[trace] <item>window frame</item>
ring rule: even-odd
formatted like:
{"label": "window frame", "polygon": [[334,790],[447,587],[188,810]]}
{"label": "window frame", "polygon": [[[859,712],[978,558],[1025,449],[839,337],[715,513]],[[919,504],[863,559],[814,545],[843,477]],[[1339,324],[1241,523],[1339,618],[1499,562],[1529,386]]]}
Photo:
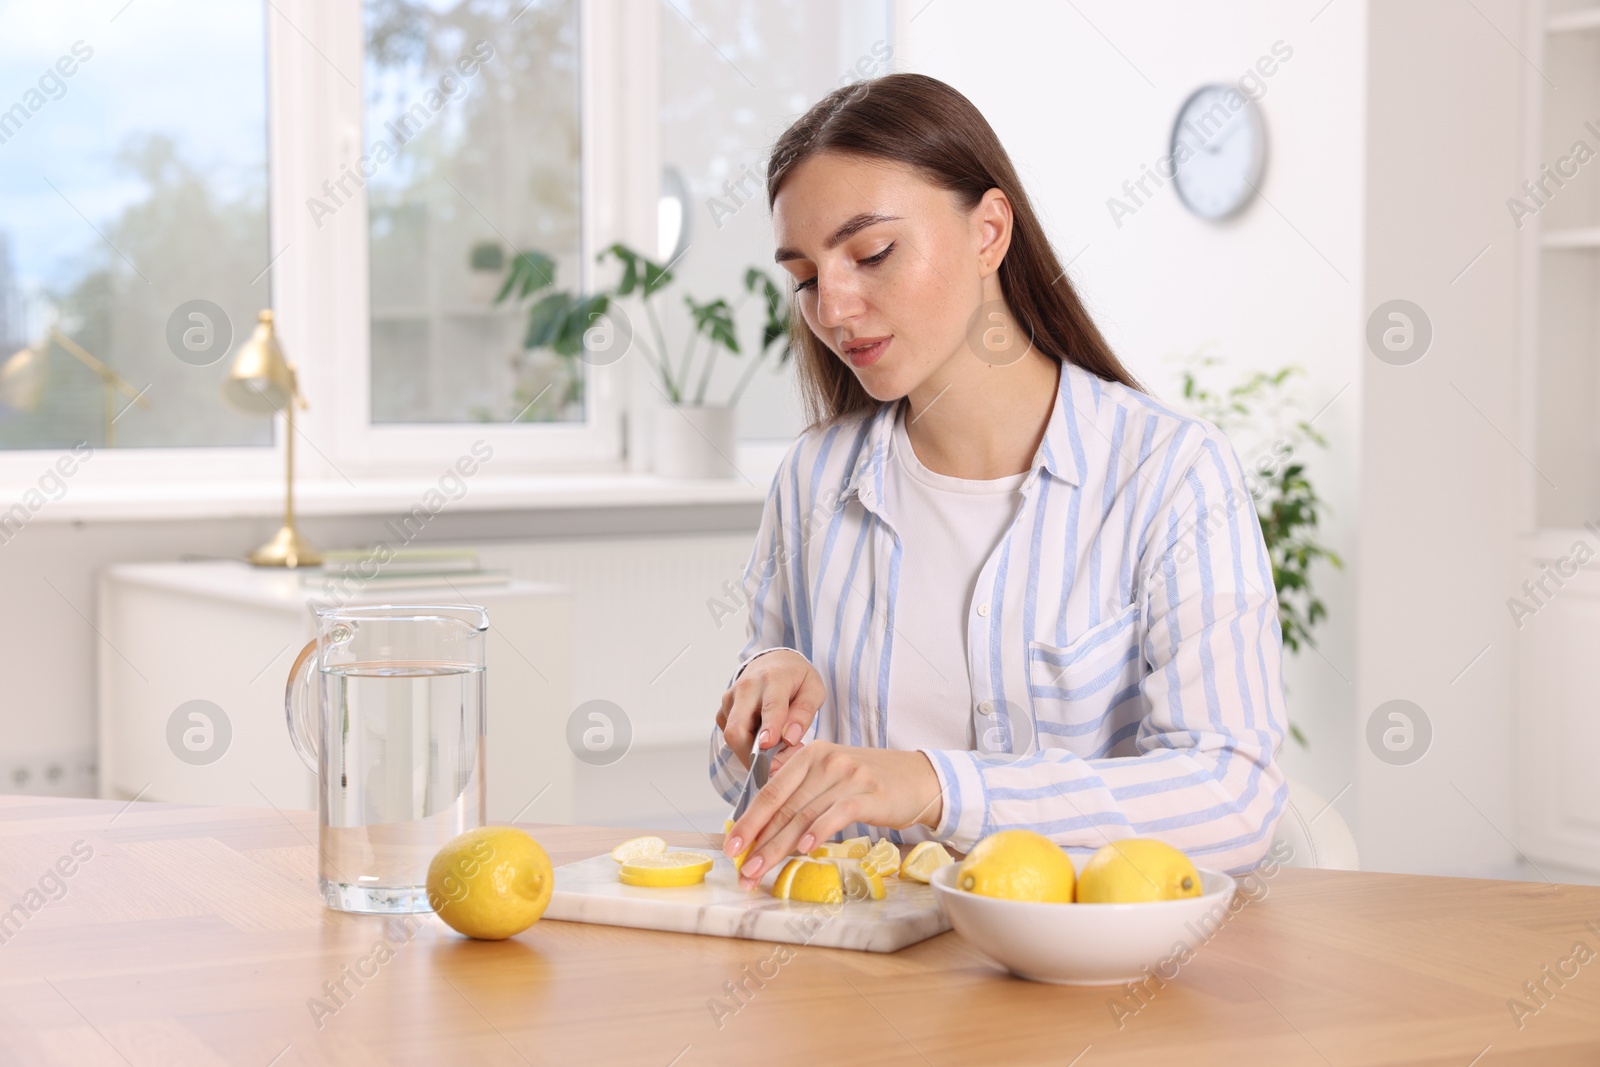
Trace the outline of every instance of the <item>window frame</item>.
{"label": "window frame", "polygon": [[[275,0],[284,17],[275,18],[273,102],[283,104],[284,123],[274,123],[272,152],[275,217],[274,248],[329,251],[295,258],[287,251],[274,267],[274,293],[295,294],[282,318],[305,327],[304,337],[326,337],[334,354],[301,372],[307,388],[329,398],[317,434],[333,446],[326,462],[333,477],[425,475],[467,453],[481,439],[494,447],[496,473],[624,471],[623,409],[631,367],[628,359],[607,367],[588,367],[584,424],[373,424],[370,419],[371,363],[367,203],[364,188],[318,230],[302,204],[329,177],[358,164],[364,133],[363,98],[364,34],[362,0]],[[625,201],[640,192],[617,178],[646,163],[637,150],[617,159],[617,146],[640,147],[639,124],[648,109],[626,106],[638,98],[606,91],[606,74],[653,43],[654,29],[621,17],[622,0],[578,1],[582,289],[588,291],[596,283],[594,251],[616,240],[638,240],[640,210]],[[325,22],[326,63],[286,24],[293,9]],[[303,72],[307,60],[320,65],[325,94],[304,93]],[[647,205],[653,214],[655,192],[650,191]]]}

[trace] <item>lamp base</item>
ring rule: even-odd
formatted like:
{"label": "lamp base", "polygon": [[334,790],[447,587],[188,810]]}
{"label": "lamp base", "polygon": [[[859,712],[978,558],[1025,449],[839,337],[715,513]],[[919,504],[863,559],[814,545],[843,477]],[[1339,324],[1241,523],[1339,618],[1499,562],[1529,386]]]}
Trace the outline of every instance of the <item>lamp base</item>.
{"label": "lamp base", "polygon": [[271,540],[247,557],[250,563],[257,566],[273,566],[290,568],[319,565],[323,560],[322,554],[310,546],[300,535],[295,527],[285,524]]}

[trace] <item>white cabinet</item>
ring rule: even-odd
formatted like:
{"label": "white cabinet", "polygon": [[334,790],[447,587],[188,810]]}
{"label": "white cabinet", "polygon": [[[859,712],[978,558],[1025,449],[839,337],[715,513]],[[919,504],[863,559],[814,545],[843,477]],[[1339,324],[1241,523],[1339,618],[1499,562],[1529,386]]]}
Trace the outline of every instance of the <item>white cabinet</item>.
{"label": "white cabinet", "polygon": [[[98,615],[100,793],[106,797],[257,807],[314,808],[314,779],[289,742],[284,715],[285,681],[297,652],[314,636],[312,600],[321,590],[302,586],[301,572],[254,568],[236,561],[114,565],[101,576]],[[513,580],[499,585],[444,584],[385,588],[356,595],[348,604],[479,603],[489,614],[486,779],[489,820],[572,821],[574,757],[565,740],[572,690],[573,635],[571,598],[566,586]]]}
{"label": "white cabinet", "polygon": [[1600,742],[1600,682],[1600,561],[1581,568],[1576,563],[1600,555],[1600,536],[1590,525],[1600,518],[1600,162],[1594,161],[1600,128],[1600,7],[1594,0],[1544,0],[1528,5],[1525,151],[1507,204],[1521,252],[1524,395],[1520,451],[1533,458],[1524,474],[1529,517],[1508,604],[1521,603],[1512,622],[1516,674],[1513,736],[1517,751],[1517,846],[1535,861],[1600,872],[1600,777],[1593,769],[1593,754]]}
{"label": "white cabinet", "polygon": [[1526,573],[1543,588],[1519,592],[1518,600],[1536,611],[1523,615],[1515,637],[1517,697],[1513,734],[1517,750],[1518,778],[1517,845],[1535,861],[1600,873],[1600,776],[1594,771],[1594,754],[1600,748],[1600,661],[1595,653],[1600,636],[1600,565],[1592,564],[1567,577],[1561,572],[1574,569],[1573,546],[1582,541],[1590,554],[1600,554],[1600,538],[1585,528],[1563,535],[1550,531],[1526,545]]}

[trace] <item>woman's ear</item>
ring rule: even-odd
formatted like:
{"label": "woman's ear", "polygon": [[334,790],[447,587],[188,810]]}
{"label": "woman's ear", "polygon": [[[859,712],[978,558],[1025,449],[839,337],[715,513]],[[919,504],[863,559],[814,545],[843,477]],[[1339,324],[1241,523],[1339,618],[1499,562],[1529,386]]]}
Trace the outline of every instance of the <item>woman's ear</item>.
{"label": "woman's ear", "polygon": [[1004,192],[997,188],[991,188],[984,195],[974,210],[973,216],[978,229],[979,245],[979,261],[985,276],[998,270],[1009,247],[1013,224],[1012,206]]}

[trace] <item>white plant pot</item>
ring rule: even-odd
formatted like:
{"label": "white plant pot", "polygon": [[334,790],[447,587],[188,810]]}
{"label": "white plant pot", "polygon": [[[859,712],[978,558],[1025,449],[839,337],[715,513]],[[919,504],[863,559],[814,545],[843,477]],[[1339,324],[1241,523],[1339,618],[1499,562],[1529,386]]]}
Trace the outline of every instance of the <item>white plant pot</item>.
{"label": "white plant pot", "polygon": [[654,471],[662,477],[692,479],[732,478],[738,473],[733,461],[736,455],[736,410],[730,406],[662,405],[655,410],[654,443]]}

